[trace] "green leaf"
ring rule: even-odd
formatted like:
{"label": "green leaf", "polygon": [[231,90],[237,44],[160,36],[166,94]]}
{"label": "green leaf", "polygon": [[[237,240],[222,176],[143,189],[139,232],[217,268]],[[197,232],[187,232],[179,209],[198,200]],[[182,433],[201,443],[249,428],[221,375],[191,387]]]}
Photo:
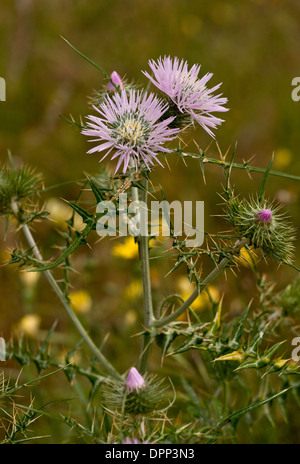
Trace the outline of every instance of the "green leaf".
{"label": "green leaf", "polygon": [[[102,67],[98,65],[85,55],[81,52],[65,38],[61,36],[62,39],[77,53],[87,61],[95,67],[104,74],[105,77],[109,80],[110,80],[110,76],[109,75]],[[113,85],[113,82],[112,83]]]}
{"label": "green leaf", "polygon": [[105,194],[104,194],[102,189],[97,186],[95,182],[91,179],[89,179],[89,182],[93,193],[96,199],[97,203],[97,204],[106,199]]}
{"label": "green leaf", "polygon": [[[274,395],[259,402],[254,403],[250,405],[245,408],[241,409],[234,413],[233,413],[226,417],[227,418],[217,425],[218,426],[214,429],[213,433],[218,434],[223,427],[229,423],[234,423],[236,424],[239,419],[244,415],[270,402],[271,402],[282,395],[284,395],[287,391],[291,389],[293,387],[289,387],[285,389]],[[216,442],[217,438],[217,437],[213,439],[208,441],[207,444],[211,444]]]}
{"label": "green leaf", "polygon": [[244,314],[243,315],[233,330],[233,331],[230,338],[229,345],[230,347],[238,349],[237,348],[239,347],[239,343],[238,343],[243,333],[244,329],[247,319],[251,305],[252,301],[251,301],[247,307]]}
{"label": "green leaf", "polygon": [[90,222],[82,232],[78,234],[76,238],[64,252],[64,253],[52,263],[45,265],[41,265],[41,267],[37,267],[33,269],[25,271],[28,272],[41,272],[52,269],[58,266],[62,263],[81,245],[85,243],[86,243],[86,238],[93,229],[94,229],[95,225],[94,221]]}
{"label": "green leaf", "polygon": [[94,216],[90,214],[85,210],[75,203],[68,201],[68,203],[82,218],[84,223],[88,224],[89,223],[90,223],[93,217]]}
{"label": "green leaf", "polygon": [[260,188],[258,196],[258,201],[260,202],[263,196],[265,187],[266,181],[271,169],[272,163],[273,165],[274,158],[274,154],[272,154],[272,156],[268,166],[264,174]]}

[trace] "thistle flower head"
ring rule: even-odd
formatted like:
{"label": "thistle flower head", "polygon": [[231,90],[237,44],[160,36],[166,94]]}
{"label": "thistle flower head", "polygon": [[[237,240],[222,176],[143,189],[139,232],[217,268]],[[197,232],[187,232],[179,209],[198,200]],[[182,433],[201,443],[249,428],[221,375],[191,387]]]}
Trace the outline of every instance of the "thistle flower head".
{"label": "thistle flower head", "polygon": [[129,392],[133,391],[137,391],[141,388],[145,386],[145,381],[143,377],[141,375],[136,368],[132,367],[129,372],[126,382],[126,387]]}
{"label": "thistle flower head", "polygon": [[114,92],[116,91],[118,87],[122,90],[124,87],[122,79],[119,74],[115,71],[113,71],[110,77],[110,80],[107,87],[110,92]]}
{"label": "thistle flower head", "polygon": [[187,114],[192,122],[195,120],[214,138],[214,135],[210,128],[214,129],[224,121],[212,115],[215,112],[224,112],[229,110],[222,105],[227,104],[227,98],[221,97],[222,94],[216,95],[212,94],[221,86],[221,83],[210,89],[206,85],[214,74],[208,73],[200,79],[198,76],[201,66],[195,64],[189,69],[187,62],[176,57],[173,60],[170,56],[161,57],[156,61],[150,59],[149,64],[154,77],[147,72],[143,72],[155,86],[168,96],[182,116]]}
{"label": "thistle flower head", "polygon": [[264,199],[260,200],[253,198],[249,200],[236,198],[232,198],[227,205],[227,213],[225,217],[229,220],[239,235],[250,239],[250,244],[257,248],[261,248],[266,255],[282,262],[290,263],[292,260],[294,246],[293,245],[295,231],[289,222],[285,214],[280,212],[282,205],[277,205]]}
{"label": "thistle flower head", "polygon": [[174,139],[179,130],[175,128],[169,128],[168,125],[174,120],[174,116],[161,121],[160,119],[167,110],[168,106],[152,94],[143,93],[138,91],[132,90],[128,93],[125,89],[120,93],[116,92],[112,95],[107,95],[104,101],[99,108],[93,106],[100,116],[88,116],[88,128],[83,130],[82,133],[90,137],[90,142],[100,142],[87,153],[106,152],[101,161],[114,151],[111,159],[118,159],[116,170],[117,171],[123,163],[123,173],[126,173],[130,160],[132,159],[137,170],[138,164],[143,163],[150,171],[150,166],[154,165],[154,161],[160,163],[157,157],[159,152],[169,153],[171,150],[167,149],[164,144]]}

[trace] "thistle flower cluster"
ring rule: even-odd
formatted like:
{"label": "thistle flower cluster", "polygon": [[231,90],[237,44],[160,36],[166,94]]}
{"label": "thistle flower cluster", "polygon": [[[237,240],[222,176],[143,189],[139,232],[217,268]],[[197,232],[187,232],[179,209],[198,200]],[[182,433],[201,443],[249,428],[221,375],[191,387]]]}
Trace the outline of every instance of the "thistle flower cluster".
{"label": "thistle flower cluster", "polygon": [[123,412],[127,415],[148,415],[159,411],[162,407],[167,389],[163,384],[164,380],[157,381],[155,377],[147,376],[145,378],[139,373],[137,369],[133,367],[129,372],[125,383],[119,382],[115,382],[107,387],[104,393],[105,401],[109,407]]}
{"label": "thistle flower cluster", "polygon": [[18,202],[22,200],[28,200],[42,187],[42,176],[34,172],[34,171],[27,167],[22,166],[22,167],[14,169],[4,167],[0,169],[0,215],[4,215],[12,212],[11,206],[13,202]]}
{"label": "thistle flower cluster", "polygon": [[111,160],[118,159],[116,173],[123,164],[123,174],[127,171],[130,162],[134,163],[136,169],[141,168],[151,169],[155,162],[161,164],[157,157],[161,153],[167,154],[173,151],[165,146],[177,137],[181,129],[187,127],[196,120],[209,135],[214,136],[212,130],[222,123],[222,119],[216,117],[211,113],[228,111],[223,106],[228,100],[212,93],[222,85],[219,84],[209,90],[206,85],[213,75],[207,74],[199,80],[200,65],[194,65],[189,70],[187,62],[174,58],[166,57],[159,58],[157,62],[150,60],[149,65],[154,74],[154,78],[147,72],[143,72],[153,85],[162,92],[162,99],[151,93],[127,86],[116,71],[112,72],[105,95],[98,96],[93,107],[99,116],[87,116],[87,126],[81,132],[90,138],[90,142],[98,142],[88,153],[105,152],[102,160],[112,153]]}
{"label": "thistle flower cluster", "polygon": [[291,263],[293,255],[295,235],[295,231],[289,222],[285,214],[280,212],[282,205],[277,205],[264,199],[259,200],[253,198],[249,200],[245,199],[233,198],[227,204],[227,211],[225,217],[233,226],[239,236],[249,238],[250,244],[257,248],[261,248],[265,255],[281,262]]}

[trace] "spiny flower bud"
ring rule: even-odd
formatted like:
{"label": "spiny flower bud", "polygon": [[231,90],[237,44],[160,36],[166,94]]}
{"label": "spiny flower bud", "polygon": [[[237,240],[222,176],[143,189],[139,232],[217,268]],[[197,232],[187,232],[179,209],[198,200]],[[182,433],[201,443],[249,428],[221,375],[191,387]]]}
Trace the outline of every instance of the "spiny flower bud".
{"label": "spiny flower bud", "polygon": [[236,232],[242,237],[248,238],[251,246],[262,249],[265,255],[282,262],[291,263],[293,254],[294,229],[289,222],[286,215],[279,212],[282,207],[264,199],[256,199],[252,198],[249,200],[233,197],[227,204],[227,213],[225,217],[233,226]]}
{"label": "spiny flower bud", "polygon": [[135,368],[131,368],[125,382],[114,382],[106,386],[104,392],[105,401],[110,409],[121,411],[128,415],[147,415],[152,414],[161,410],[162,404],[165,400],[167,388],[163,384],[165,379],[157,381],[154,376],[146,376],[144,379],[139,372]]}
{"label": "spiny flower bud", "polygon": [[110,77],[110,80],[108,84],[108,89],[111,93],[112,92],[116,91],[118,87],[122,90],[124,88],[123,84],[122,79],[116,71],[113,71],[113,72]]}
{"label": "spiny flower bud", "polygon": [[128,391],[129,392],[133,391],[137,391],[141,388],[145,386],[145,381],[143,377],[141,375],[136,368],[132,367],[129,372],[126,382],[126,387]]}
{"label": "spiny flower bud", "polygon": [[21,167],[14,169],[5,167],[0,170],[0,215],[5,214],[12,213],[12,207],[11,209],[12,202],[18,202],[22,200],[24,201],[32,198],[42,186],[42,177],[29,168],[27,167]]}

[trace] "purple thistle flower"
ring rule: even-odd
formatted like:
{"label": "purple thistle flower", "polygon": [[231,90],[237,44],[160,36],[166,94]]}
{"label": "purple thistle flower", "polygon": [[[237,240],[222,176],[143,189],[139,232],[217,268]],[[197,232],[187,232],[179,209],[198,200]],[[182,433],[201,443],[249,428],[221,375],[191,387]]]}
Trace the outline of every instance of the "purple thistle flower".
{"label": "purple thistle flower", "polygon": [[265,209],[261,211],[260,211],[257,217],[258,219],[259,220],[265,223],[269,223],[271,221],[272,215],[272,211],[269,209]]}
{"label": "purple thistle flower", "polygon": [[147,72],[143,72],[151,81],[154,85],[168,96],[178,108],[181,113],[187,113],[191,116],[192,120],[196,120],[213,138],[214,135],[210,128],[215,128],[223,122],[223,120],[212,115],[211,112],[224,112],[229,110],[221,106],[227,103],[227,98],[221,98],[222,94],[216,95],[212,93],[222,85],[220,83],[211,89],[206,87],[207,82],[211,79],[213,73],[208,73],[200,79],[198,77],[200,66],[195,64],[189,70],[187,61],[180,60],[176,57],[172,60],[170,56],[164,58],[160,57],[157,61],[149,60],[149,65],[154,75],[154,78]]}
{"label": "purple thistle flower", "polygon": [[126,386],[128,391],[130,392],[134,390],[137,391],[141,388],[145,386],[145,381],[143,377],[141,375],[136,368],[132,367],[129,372],[128,375],[126,382]]}
{"label": "purple thistle flower", "polygon": [[154,165],[153,159],[161,165],[157,157],[159,152],[169,153],[172,151],[162,146],[166,143],[174,139],[179,131],[177,128],[169,128],[168,126],[174,119],[174,117],[170,117],[162,121],[159,120],[169,107],[153,94],[142,93],[132,89],[128,94],[124,88],[121,93],[115,92],[112,96],[107,95],[104,101],[99,108],[92,106],[100,115],[100,117],[92,116],[88,116],[89,122],[87,124],[89,128],[82,131],[83,134],[92,137],[90,141],[100,142],[95,147],[88,151],[88,153],[107,151],[100,161],[107,157],[114,149],[115,151],[111,159],[119,158],[115,173],[123,163],[123,174],[127,169],[131,158],[134,162],[136,169],[140,161],[143,161],[150,171],[150,165]]}
{"label": "purple thistle flower", "polygon": [[115,86],[119,87],[122,91],[124,87],[123,84],[122,79],[119,74],[115,71],[113,71],[113,72],[110,77],[110,78],[112,82],[109,81],[108,86],[107,86],[109,91],[112,92],[116,91],[117,90]]}

